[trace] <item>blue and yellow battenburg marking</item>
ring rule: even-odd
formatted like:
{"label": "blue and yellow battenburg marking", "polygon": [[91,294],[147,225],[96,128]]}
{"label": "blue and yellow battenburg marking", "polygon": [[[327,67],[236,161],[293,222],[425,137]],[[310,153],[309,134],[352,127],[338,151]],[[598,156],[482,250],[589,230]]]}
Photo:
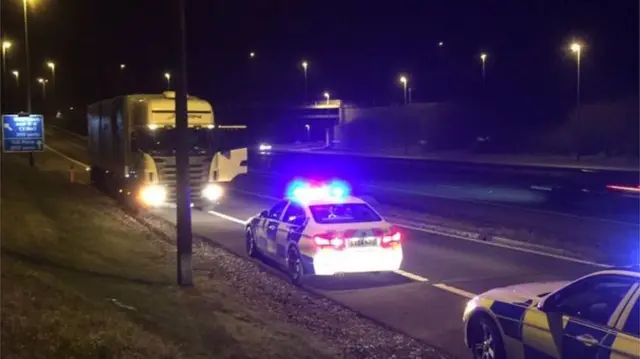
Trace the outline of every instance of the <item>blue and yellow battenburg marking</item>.
{"label": "blue and yellow battenburg marking", "polygon": [[[505,336],[504,344],[508,353],[515,354],[515,358],[532,359],[558,359],[563,358],[562,347],[568,344],[564,336],[575,337],[585,333],[589,334],[599,341],[599,349],[597,349],[597,357],[615,359],[640,358],[640,338],[618,332],[612,329],[603,329],[573,320],[565,316],[558,319],[563,323],[550,323],[550,316],[534,307],[532,300],[521,302],[508,303],[485,298],[481,298],[478,303],[478,307],[489,309],[495,316]],[[513,343],[519,343],[515,348]]]}

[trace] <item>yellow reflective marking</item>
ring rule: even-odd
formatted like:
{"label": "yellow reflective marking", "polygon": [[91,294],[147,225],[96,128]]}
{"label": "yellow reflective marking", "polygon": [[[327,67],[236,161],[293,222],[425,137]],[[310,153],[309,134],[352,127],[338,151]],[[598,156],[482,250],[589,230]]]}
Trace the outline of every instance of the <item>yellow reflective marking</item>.
{"label": "yellow reflective marking", "polygon": [[617,336],[612,345],[610,359],[619,359],[640,358],[640,339],[623,333],[618,333]]}
{"label": "yellow reflective marking", "polygon": [[[552,357],[556,358],[560,358],[560,353],[552,335],[549,322],[546,313],[542,312],[535,307],[531,307],[525,312],[522,333],[523,343]],[[563,326],[567,326],[565,321],[563,317]]]}

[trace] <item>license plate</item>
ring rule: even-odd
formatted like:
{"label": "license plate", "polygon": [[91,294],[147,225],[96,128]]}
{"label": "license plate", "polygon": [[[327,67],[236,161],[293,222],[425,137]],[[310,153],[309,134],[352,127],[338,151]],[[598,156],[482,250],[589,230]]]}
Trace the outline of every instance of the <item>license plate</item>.
{"label": "license plate", "polygon": [[367,237],[363,238],[354,238],[349,241],[349,246],[352,247],[361,247],[376,246],[377,244],[377,238],[375,237]]}

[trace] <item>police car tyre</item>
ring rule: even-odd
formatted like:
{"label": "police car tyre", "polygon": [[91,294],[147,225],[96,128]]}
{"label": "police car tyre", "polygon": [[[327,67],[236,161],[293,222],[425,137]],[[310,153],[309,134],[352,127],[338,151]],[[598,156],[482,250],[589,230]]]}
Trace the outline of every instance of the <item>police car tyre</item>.
{"label": "police car tyre", "polygon": [[289,248],[287,259],[287,268],[293,284],[299,286],[303,284],[304,275],[304,271],[301,258],[297,249],[293,246]]}
{"label": "police car tyre", "polygon": [[257,258],[259,257],[259,253],[256,245],[254,237],[250,229],[246,229],[246,244],[245,249],[248,256],[252,258]]}
{"label": "police car tyre", "polygon": [[479,313],[470,319],[469,326],[469,345],[474,359],[506,359],[505,349],[500,331],[491,318],[484,314]]}

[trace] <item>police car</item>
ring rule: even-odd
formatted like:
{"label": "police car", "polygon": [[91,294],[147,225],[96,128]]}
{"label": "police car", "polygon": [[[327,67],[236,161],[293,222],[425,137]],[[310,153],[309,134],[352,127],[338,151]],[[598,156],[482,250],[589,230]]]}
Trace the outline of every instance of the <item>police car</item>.
{"label": "police car", "polygon": [[465,326],[465,342],[472,352],[474,358],[491,359],[513,358],[517,359],[560,358],[592,359],[627,358],[640,358],[640,314],[639,309],[640,287],[640,269],[630,268],[604,270],[583,277],[571,282],[553,282],[524,284],[494,289],[473,298],[467,305],[463,315]]}
{"label": "police car", "polygon": [[364,201],[349,194],[349,187],[343,182],[334,182],[324,185],[316,185],[297,181],[291,185],[286,198],[272,207],[249,219],[246,228],[246,252],[251,257],[267,256],[286,268],[295,284],[299,286],[308,275],[324,276],[347,273],[392,271],[399,269],[402,259],[401,233],[385,220],[370,206]]}

